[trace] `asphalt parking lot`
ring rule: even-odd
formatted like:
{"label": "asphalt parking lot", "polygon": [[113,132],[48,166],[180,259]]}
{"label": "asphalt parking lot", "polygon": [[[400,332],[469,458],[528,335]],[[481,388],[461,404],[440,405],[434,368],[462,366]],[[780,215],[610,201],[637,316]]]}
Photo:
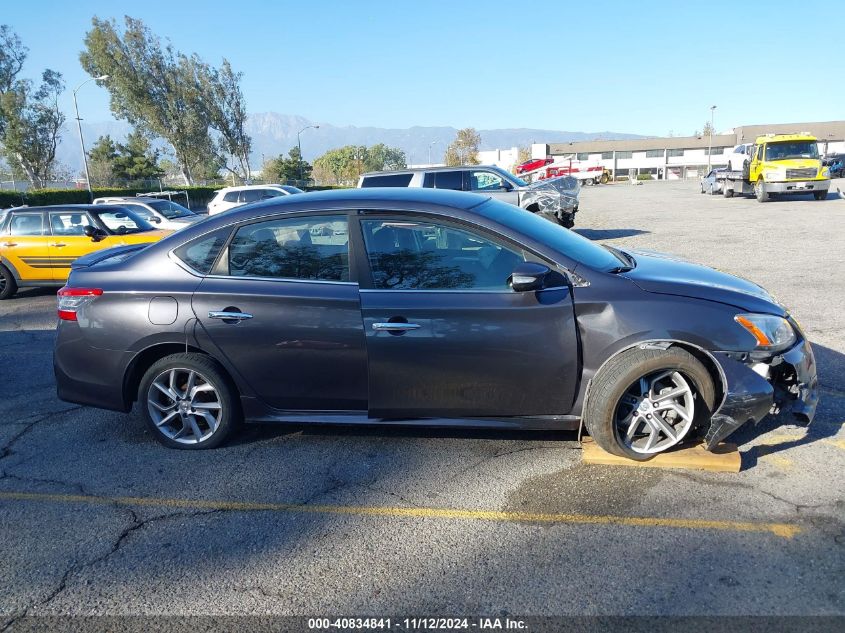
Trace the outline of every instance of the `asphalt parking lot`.
{"label": "asphalt parking lot", "polygon": [[467,431],[277,427],[251,427],[225,449],[192,453],[164,449],[148,434],[139,418],[70,405],[56,400],[51,365],[56,303],[52,290],[27,290],[0,305],[0,626],[13,625],[24,615],[94,614],[495,615],[738,615],[845,615],[845,200],[832,193],[825,202],[804,198],[769,202],[698,195],[698,182],[588,187],[583,192],[577,230],[591,239],[669,252],[748,278],[766,287],[797,316],[815,347],[823,393],[816,419],[810,428],[771,418],[734,436],[743,457],[743,471],[732,474],[583,465],[575,433],[514,433]]}

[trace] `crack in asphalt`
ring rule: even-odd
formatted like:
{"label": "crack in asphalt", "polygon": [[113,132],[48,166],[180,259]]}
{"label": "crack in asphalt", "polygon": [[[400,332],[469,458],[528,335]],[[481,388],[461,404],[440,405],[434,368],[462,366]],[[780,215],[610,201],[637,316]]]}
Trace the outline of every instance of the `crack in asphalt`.
{"label": "crack in asphalt", "polygon": [[0,461],[9,457],[14,453],[14,447],[16,443],[42,421],[54,416],[61,415],[81,409],[81,406],[76,406],[57,411],[53,411],[37,415],[34,420],[28,421],[28,418],[19,423],[25,424],[24,428],[11,437],[0,449]]}

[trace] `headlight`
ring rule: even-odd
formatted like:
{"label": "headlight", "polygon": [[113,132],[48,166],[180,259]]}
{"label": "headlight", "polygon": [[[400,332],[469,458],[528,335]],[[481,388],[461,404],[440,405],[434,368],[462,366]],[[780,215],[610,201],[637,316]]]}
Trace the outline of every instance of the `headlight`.
{"label": "headlight", "polygon": [[766,180],[770,180],[774,181],[781,180],[785,179],[785,170],[778,169],[776,170],[770,170],[765,172],[765,176]]}
{"label": "headlight", "polygon": [[829,167],[824,167],[821,173],[822,177],[827,178],[831,177],[830,176],[830,171]]}
{"label": "headlight", "polygon": [[778,316],[762,314],[741,314],[735,316],[734,320],[754,337],[757,344],[755,349],[771,351],[785,349],[794,343],[797,338],[795,331],[787,320]]}

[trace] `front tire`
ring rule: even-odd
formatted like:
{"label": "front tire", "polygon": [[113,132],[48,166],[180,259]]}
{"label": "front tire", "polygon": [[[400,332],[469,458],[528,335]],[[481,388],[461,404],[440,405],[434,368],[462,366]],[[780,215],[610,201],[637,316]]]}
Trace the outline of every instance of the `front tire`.
{"label": "front tire", "polygon": [[0,300],[4,300],[12,297],[17,291],[18,287],[13,275],[7,267],[0,265]]}
{"label": "front tire", "polygon": [[815,191],[813,193],[815,200],[826,200],[828,191]]}
{"label": "front tire", "polygon": [[167,447],[190,450],[210,449],[221,445],[231,434],[240,421],[241,415],[237,393],[223,369],[212,359],[202,354],[190,353],[180,353],[165,357],[153,364],[144,375],[140,384],[138,398],[144,418],[157,440]]}
{"label": "front tire", "polygon": [[598,445],[609,453],[639,461],[645,461],[666,450],[679,444],[698,426],[710,419],[715,401],[715,390],[712,378],[702,363],[686,350],[678,347],[664,349],[629,349],[610,359],[593,379],[584,413],[585,426]]}
{"label": "front tire", "polygon": [[754,190],[757,201],[761,203],[768,201],[771,198],[765,187],[765,183],[761,177],[755,184]]}

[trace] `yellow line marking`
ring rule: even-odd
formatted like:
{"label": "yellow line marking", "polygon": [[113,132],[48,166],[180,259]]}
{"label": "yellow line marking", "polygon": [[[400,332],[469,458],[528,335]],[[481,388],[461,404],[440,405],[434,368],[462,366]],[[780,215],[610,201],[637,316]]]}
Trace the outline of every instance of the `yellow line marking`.
{"label": "yellow line marking", "polygon": [[113,497],[86,495],[56,494],[20,492],[0,492],[0,500],[10,500],[138,506],[243,511],[266,511],[284,513],[313,513],[347,515],[493,521],[498,522],[532,522],[611,525],[719,530],[758,533],[769,533],[785,538],[791,538],[800,533],[802,529],[794,524],[654,517],[637,517],[506,511],[469,510],[440,508],[358,506],[318,505],[179,499],[140,497]]}

